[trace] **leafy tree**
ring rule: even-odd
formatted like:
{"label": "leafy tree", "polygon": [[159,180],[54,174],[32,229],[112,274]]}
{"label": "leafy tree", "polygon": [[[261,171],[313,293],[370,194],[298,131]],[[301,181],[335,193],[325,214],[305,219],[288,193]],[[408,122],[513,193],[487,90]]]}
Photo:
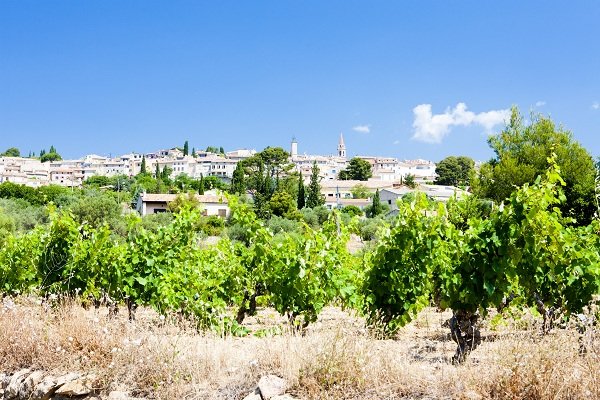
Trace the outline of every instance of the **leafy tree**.
{"label": "leafy tree", "polygon": [[244,170],[242,162],[238,162],[235,169],[233,173],[231,184],[231,192],[239,195],[244,194],[246,190],[245,186],[244,177]]}
{"label": "leafy tree", "polygon": [[[163,181],[164,182],[168,182],[173,171],[174,170],[166,165],[163,168],[163,169],[160,176]],[[182,175],[185,175],[183,174],[179,174],[178,177]]]}
{"label": "leafy tree", "polygon": [[98,227],[103,224],[114,224],[116,219],[120,218],[121,212],[120,206],[116,201],[113,196],[108,195],[104,192],[91,191],[70,207],[70,211],[75,219],[78,223],[87,223],[93,227]]}
{"label": "leafy tree", "polygon": [[258,216],[262,218],[267,218],[269,214],[268,202],[280,185],[280,180],[288,175],[293,167],[288,161],[289,157],[289,153],[279,147],[267,147],[262,151],[247,159],[242,161],[247,179],[245,180],[246,186],[252,193],[254,197],[255,210]]}
{"label": "leafy tree", "polygon": [[225,151],[223,147],[221,146],[219,149],[219,153],[224,155],[225,153]]}
{"label": "leafy tree", "polygon": [[54,152],[50,151],[52,152],[46,153],[41,156],[40,160],[42,163],[47,162],[58,161],[62,160],[62,158],[58,153]]}
{"label": "leafy tree", "polygon": [[522,116],[514,106],[509,123],[501,133],[488,139],[488,143],[495,153],[495,157],[481,167],[478,177],[472,184],[473,192],[480,197],[490,199],[497,203],[504,202],[514,190],[526,183],[533,183],[537,175],[543,175],[549,166],[548,160],[552,153],[556,153],[556,161],[560,167],[562,177],[566,184],[564,189],[567,201],[559,205],[564,215],[575,219],[577,224],[586,225],[591,221],[596,210],[595,203],[595,173],[594,162],[591,156],[579,143],[574,140],[571,132],[556,126],[550,118],[540,115],[531,115],[531,123],[525,124]]}
{"label": "leafy tree", "polygon": [[88,178],[83,182],[83,186],[86,187],[90,187],[97,188],[109,186],[111,184],[111,180],[109,177],[100,175],[95,175]]}
{"label": "leafy tree", "polygon": [[408,187],[412,189],[416,188],[417,186],[414,175],[410,174],[409,174],[404,177],[404,184]]}
{"label": "leafy tree", "polygon": [[437,177],[435,183],[439,185],[462,186],[468,186],[470,183],[470,178],[474,171],[474,162],[471,158],[463,156],[455,157],[457,156],[449,156],[437,163],[436,168]]}
{"label": "leafy tree", "polygon": [[4,153],[3,152],[0,156],[9,157],[20,157],[20,151],[19,149],[15,147],[10,147],[12,148],[8,148]]}
{"label": "leafy tree", "polygon": [[351,216],[361,216],[364,214],[362,210],[357,206],[353,205],[346,205],[348,206],[344,206],[341,210],[341,212],[345,214],[349,214]]}
{"label": "leafy tree", "polygon": [[282,217],[293,219],[296,214],[297,210],[296,203],[293,198],[288,192],[278,191],[273,195],[269,201],[269,208],[272,215]]}
{"label": "leafy tree", "polygon": [[186,195],[182,194],[177,195],[175,199],[167,205],[168,210],[173,213],[178,213],[184,210],[196,209],[200,207],[200,203],[194,192],[189,191]]}
{"label": "leafy tree", "polygon": [[223,191],[228,189],[228,187],[226,183],[220,178],[216,176],[206,176],[208,177],[203,177],[203,183],[206,190],[211,190],[216,189],[223,190]]}
{"label": "leafy tree", "polygon": [[317,207],[322,205],[326,202],[321,194],[320,179],[319,174],[320,170],[315,160],[312,167],[310,182],[308,187],[308,191],[306,201],[306,207],[312,208]]}
{"label": "leafy tree", "polygon": [[189,144],[187,140],[186,140],[183,147],[183,155],[186,156],[189,154]]}
{"label": "leafy tree", "polygon": [[366,181],[372,177],[372,169],[371,164],[367,161],[357,157],[353,157],[349,162],[348,167],[340,172],[338,176],[340,180],[355,180]]}
{"label": "leafy tree", "polygon": [[358,199],[365,199],[369,198],[373,194],[365,185],[361,184],[358,184],[351,188],[351,193],[353,198]]}
{"label": "leafy tree", "polygon": [[57,153],[56,149],[52,144],[50,147],[49,153]]}
{"label": "leafy tree", "polygon": [[304,183],[302,177],[300,176],[298,180],[298,189],[297,204],[297,208],[300,210],[304,208],[306,204],[306,196]]}

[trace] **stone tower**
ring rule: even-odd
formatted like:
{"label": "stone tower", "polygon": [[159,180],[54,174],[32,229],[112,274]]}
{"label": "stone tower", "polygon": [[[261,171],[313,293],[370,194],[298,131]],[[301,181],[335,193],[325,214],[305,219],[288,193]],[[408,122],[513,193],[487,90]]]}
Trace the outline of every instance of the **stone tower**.
{"label": "stone tower", "polygon": [[290,153],[291,157],[296,157],[297,155],[298,145],[296,140],[294,136],[292,139],[291,146],[291,151]]}
{"label": "stone tower", "polygon": [[338,150],[338,156],[344,158],[346,158],[346,147],[344,142],[343,135],[341,132],[340,135],[338,146],[337,148]]}

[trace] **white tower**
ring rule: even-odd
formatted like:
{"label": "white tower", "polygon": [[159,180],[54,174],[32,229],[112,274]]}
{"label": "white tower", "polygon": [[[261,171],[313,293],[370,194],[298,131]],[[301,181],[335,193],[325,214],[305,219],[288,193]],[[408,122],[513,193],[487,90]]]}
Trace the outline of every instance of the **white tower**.
{"label": "white tower", "polygon": [[291,146],[291,151],[290,153],[292,158],[297,156],[298,145],[296,140],[294,136],[292,139]]}
{"label": "white tower", "polygon": [[346,158],[346,148],[343,137],[342,133],[340,133],[340,137],[337,149],[338,149],[338,156],[344,158]]}

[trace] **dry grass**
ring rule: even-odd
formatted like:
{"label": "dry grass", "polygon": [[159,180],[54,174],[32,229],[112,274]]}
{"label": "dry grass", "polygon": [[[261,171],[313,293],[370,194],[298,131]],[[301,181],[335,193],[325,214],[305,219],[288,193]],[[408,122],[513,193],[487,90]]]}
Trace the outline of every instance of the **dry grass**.
{"label": "dry grass", "polygon": [[[31,367],[55,373],[77,371],[95,373],[100,391],[125,390],[140,396],[164,399],[241,399],[251,390],[262,374],[273,373],[286,378],[291,386],[290,392],[298,398],[315,399],[584,399],[600,398],[600,352],[596,343],[589,343],[587,355],[579,355],[578,334],[568,329],[541,338],[535,331],[516,330],[514,326],[507,326],[498,331],[484,330],[485,341],[469,358],[465,364],[457,367],[448,362],[455,348],[440,322],[448,317],[428,310],[402,332],[396,340],[376,340],[370,336],[360,320],[335,309],[328,309],[305,336],[285,334],[262,338],[252,336],[243,338],[221,337],[209,333],[198,334],[181,323],[166,323],[150,310],[142,310],[136,323],[129,323],[123,315],[108,321],[106,309],[86,311],[74,304],[66,304],[49,311],[29,299],[19,299],[17,305],[0,305],[0,371],[11,372],[23,367]],[[252,329],[276,326],[282,321],[270,311],[248,321]]]}

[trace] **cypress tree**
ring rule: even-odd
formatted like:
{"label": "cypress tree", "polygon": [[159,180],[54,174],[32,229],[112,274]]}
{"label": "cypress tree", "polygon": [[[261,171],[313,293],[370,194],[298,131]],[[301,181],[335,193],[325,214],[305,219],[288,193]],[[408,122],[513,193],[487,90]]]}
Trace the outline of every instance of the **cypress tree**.
{"label": "cypress tree", "polygon": [[241,195],[246,191],[244,179],[244,170],[241,162],[238,162],[235,169],[233,173],[231,185],[231,191],[232,193]]}
{"label": "cypress tree", "polygon": [[146,163],[145,156],[143,156],[140,168],[140,174],[145,174],[146,172]]}
{"label": "cypress tree", "polygon": [[201,173],[200,180],[198,190],[198,194],[203,195],[205,190],[204,183],[204,179],[202,174]]}
{"label": "cypress tree", "polygon": [[155,170],[155,178],[157,179],[161,178],[161,174],[158,162],[157,162],[155,166],[156,167]]}
{"label": "cypress tree", "polygon": [[370,217],[374,217],[382,213],[383,211],[383,207],[380,201],[380,199],[379,190],[377,189],[372,199],[372,204],[370,212]]}
{"label": "cypress tree", "polygon": [[306,207],[313,208],[324,204],[324,199],[321,194],[320,186],[319,181],[319,168],[317,165],[316,160],[313,164],[310,182],[308,187],[308,191],[306,201]]}
{"label": "cypress tree", "polygon": [[305,207],[306,201],[306,197],[305,188],[302,177],[300,174],[299,179],[298,190],[297,207],[299,210]]}
{"label": "cypress tree", "polygon": [[186,156],[189,154],[189,144],[187,140],[186,140],[184,144],[183,151],[183,155]]}
{"label": "cypress tree", "polygon": [[194,148],[193,146],[191,155],[195,158],[197,157],[195,147]]}

